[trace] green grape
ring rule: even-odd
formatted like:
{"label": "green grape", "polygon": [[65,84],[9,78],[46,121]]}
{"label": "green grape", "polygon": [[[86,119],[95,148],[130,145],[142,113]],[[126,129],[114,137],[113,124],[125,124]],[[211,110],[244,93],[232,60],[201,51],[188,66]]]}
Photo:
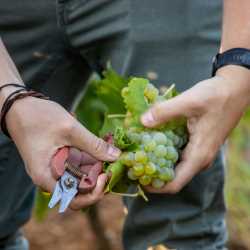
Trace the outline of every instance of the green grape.
{"label": "green grape", "polygon": [[179,136],[175,135],[172,140],[174,145],[174,146],[178,146],[180,142],[181,138]]}
{"label": "green grape", "polygon": [[177,128],[176,127],[175,132],[176,134],[182,137],[183,136],[186,134],[186,128],[182,126]]}
{"label": "green grape", "polygon": [[178,156],[178,151],[174,148],[176,147],[166,147],[167,152],[166,155],[166,159],[170,160],[174,160],[174,159],[178,158],[179,154]]}
{"label": "green grape", "polygon": [[179,156],[177,151],[174,147],[170,146],[169,145],[166,149],[167,153],[166,151],[166,159],[171,160],[175,162],[177,161]]}
{"label": "green grape", "polygon": [[172,140],[173,139],[171,139],[167,137],[166,136],[167,140],[165,145],[168,146],[173,146],[174,144]]}
{"label": "green grape", "polygon": [[158,160],[159,159],[155,156],[154,152],[148,152],[147,154],[149,161],[155,163],[156,164]]}
{"label": "green grape", "polygon": [[141,141],[141,137],[140,134],[135,132],[130,132],[129,130],[129,133],[127,135],[130,140],[134,143],[138,143],[138,145]]}
{"label": "green grape", "polygon": [[162,180],[158,178],[154,178],[152,181],[151,185],[155,188],[159,189],[163,187],[165,184],[166,183]]}
{"label": "green grape", "polygon": [[152,84],[148,84],[145,89],[144,91],[144,95],[148,100],[151,103],[155,102],[155,101],[157,98],[159,93],[158,89],[153,86]]}
{"label": "green grape", "polygon": [[183,141],[182,146],[186,145],[188,141],[188,135],[186,134],[182,136]]}
{"label": "green grape", "polygon": [[150,162],[146,164],[145,167],[145,174],[149,175],[153,175],[156,171],[157,170],[156,165],[152,162]]}
{"label": "green grape", "polygon": [[144,175],[139,178],[139,183],[144,186],[149,185],[151,182],[152,178],[151,177],[147,175]]}
{"label": "green grape", "polygon": [[155,154],[154,155],[151,160],[153,163],[157,164],[158,158]]}
{"label": "green grape", "polygon": [[138,179],[134,174],[134,172],[132,168],[130,168],[127,173],[128,178],[131,180],[137,180]]}
{"label": "green grape", "polygon": [[155,156],[159,158],[164,157],[166,156],[167,150],[165,146],[161,145],[157,145],[154,151]]}
{"label": "green grape", "polygon": [[153,140],[149,140],[151,141],[146,142],[144,146],[145,151],[148,152],[153,151],[154,150],[156,146],[156,142]]}
{"label": "green grape", "polygon": [[151,160],[154,155],[154,153],[152,152],[147,152],[147,157],[149,160],[150,162]]}
{"label": "green grape", "polygon": [[157,164],[161,167],[165,167],[167,163],[167,160],[164,158],[158,158],[157,160]]}
{"label": "green grape", "polygon": [[159,177],[162,181],[169,182],[173,180],[174,178],[174,170],[171,168],[161,168],[160,170]]}
{"label": "green grape", "polygon": [[126,152],[122,154],[121,157],[122,163],[127,166],[130,167],[133,165],[135,158],[135,156],[133,152]]}
{"label": "green grape", "polygon": [[123,98],[126,97],[129,91],[129,88],[128,87],[124,87],[121,92],[121,95]]}
{"label": "green grape", "polygon": [[177,146],[178,148],[182,148],[185,144],[185,139],[181,137],[179,137],[179,142]]}
{"label": "green grape", "polygon": [[135,160],[140,163],[146,163],[148,161],[147,156],[147,155],[144,151],[140,150],[141,151],[136,151],[135,156]]}
{"label": "green grape", "polygon": [[144,133],[141,138],[142,143],[145,144],[152,141],[152,140],[151,136],[147,133]]}
{"label": "green grape", "polygon": [[168,138],[172,140],[173,139],[175,135],[173,131],[171,130],[167,130],[166,129],[165,134]]}
{"label": "green grape", "polygon": [[153,137],[153,140],[157,143],[155,144],[165,145],[167,142],[167,138],[165,134],[161,132],[156,132]]}
{"label": "green grape", "polygon": [[164,167],[169,168],[173,168],[174,166],[174,162],[170,160],[166,160],[166,163]]}
{"label": "green grape", "polygon": [[139,163],[136,163],[133,167],[133,171],[134,175],[138,177],[144,174],[144,165]]}

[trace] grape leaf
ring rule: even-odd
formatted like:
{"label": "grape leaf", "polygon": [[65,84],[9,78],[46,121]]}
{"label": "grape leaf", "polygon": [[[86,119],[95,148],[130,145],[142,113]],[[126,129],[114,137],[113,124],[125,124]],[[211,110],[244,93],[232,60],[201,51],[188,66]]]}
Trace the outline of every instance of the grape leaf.
{"label": "grape leaf", "polygon": [[144,90],[147,85],[150,82],[146,79],[142,78],[136,78],[134,77],[129,81],[128,86],[128,90],[124,96],[123,98],[127,109],[130,112],[131,116],[131,122],[134,125],[142,126],[140,122],[140,117],[149,107],[149,106],[144,96]]}
{"label": "grape leaf", "polygon": [[114,139],[115,145],[116,146],[121,149],[126,149],[132,146],[133,144],[129,138],[128,137],[124,128],[119,126],[120,127],[116,127],[114,135]]}
{"label": "grape leaf", "polygon": [[126,172],[126,167],[122,164],[120,160],[115,161],[117,162],[112,163],[107,167],[106,171],[107,173],[111,172],[112,174],[112,175],[106,187],[105,192],[109,192],[112,191],[113,187],[121,180],[124,175],[125,170]]}
{"label": "grape leaf", "polygon": [[107,108],[109,114],[116,114],[125,113],[125,109],[122,97],[121,96],[121,91],[123,87],[127,85],[128,81],[128,79],[117,74],[110,66],[108,69],[103,72],[103,79],[95,80],[93,80],[93,84],[94,84],[96,89],[96,93],[99,99],[104,103]]}
{"label": "grape leaf", "polygon": [[118,127],[122,126],[123,122],[123,119],[115,118],[109,118],[108,115],[105,115],[105,116],[102,128],[100,129],[99,134],[100,137],[104,137],[105,135],[109,133],[113,134],[115,133],[115,129]]}

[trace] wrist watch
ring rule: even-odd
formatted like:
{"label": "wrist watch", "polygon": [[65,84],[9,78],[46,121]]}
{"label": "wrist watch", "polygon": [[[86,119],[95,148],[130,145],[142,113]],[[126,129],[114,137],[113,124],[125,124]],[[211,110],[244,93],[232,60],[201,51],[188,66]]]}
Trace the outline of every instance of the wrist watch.
{"label": "wrist watch", "polygon": [[250,51],[249,49],[241,48],[233,48],[222,53],[218,53],[213,59],[212,74],[212,76],[214,76],[217,70],[222,67],[228,65],[237,65],[242,66],[248,69],[250,69]]}

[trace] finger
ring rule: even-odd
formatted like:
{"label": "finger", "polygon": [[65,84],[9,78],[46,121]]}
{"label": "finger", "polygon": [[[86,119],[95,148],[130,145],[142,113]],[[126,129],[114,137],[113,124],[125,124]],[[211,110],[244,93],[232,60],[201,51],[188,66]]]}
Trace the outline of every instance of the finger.
{"label": "finger", "polygon": [[56,185],[56,181],[52,176],[50,171],[49,170],[41,173],[39,174],[38,172],[34,177],[33,175],[32,179],[35,185],[42,189],[45,192],[53,193],[54,189]]}
{"label": "finger", "polygon": [[103,197],[104,193],[104,189],[107,181],[108,179],[108,177],[106,173],[104,173],[100,175],[99,176],[97,180],[96,186],[92,193],[93,197]]}
{"label": "finger", "polygon": [[120,153],[121,153],[119,149],[99,138],[93,134],[84,127],[78,122],[77,123],[76,127],[72,130],[71,137],[71,143],[76,147],[86,152],[95,158],[99,160],[106,161],[114,161],[119,157]]}
{"label": "finger", "polygon": [[147,127],[154,127],[164,123],[175,118],[183,116],[187,116],[190,111],[191,106],[189,94],[184,92],[184,93],[169,100],[164,101],[156,104],[151,107],[147,112],[142,115],[141,120],[142,124]]}
{"label": "finger", "polygon": [[73,200],[70,205],[70,208],[74,210],[78,210],[82,208],[84,208],[91,205],[95,203],[102,198],[103,198],[104,194],[104,192],[103,192],[107,179],[107,174],[101,174],[98,178],[97,183],[95,188],[91,193],[85,194],[81,194],[76,196]]}

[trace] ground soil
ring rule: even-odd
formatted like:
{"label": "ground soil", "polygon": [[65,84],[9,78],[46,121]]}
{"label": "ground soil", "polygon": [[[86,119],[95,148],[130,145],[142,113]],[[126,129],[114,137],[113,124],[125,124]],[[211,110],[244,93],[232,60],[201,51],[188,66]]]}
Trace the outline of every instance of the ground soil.
{"label": "ground soil", "polygon": [[[82,212],[69,211],[63,215],[59,215],[55,209],[54,211],[50,212],[47,218],[41,222],[39,222],[33,217],[29,223],[24,228],[25,235],[29,239],[31,250],[95,250],[99,249],[97,238],[92,229],[87,216]],[[124,215],[122,203],[119,197],[109,195],[98,204],[98,210],[100,213],[100,217],[105,229],[104,231],[105,235],[109,240],[113,250],[122,250],[121,237],[121,230],[124,219]]]}
{"label": "ground soil", "polygon": [[[68,211],[63,215],[59,215],[55,209],[49,213],[46,219],[39,223],[34,217],[30,221],[24,228],[24,232],[30,243],[31,250],[107,250],[96,236],[89,221],[89,216],[88,216],[82,212]],[[125,212],[120,197],[109,195],[98,204],[98,210],[104,230],[101,229],[104,234],[111,244],[111,250],[122,250],[121,231],[124,220]],[[249,250],[250,248],[241,246],[236,237],[231,243],[230,250]]]}

